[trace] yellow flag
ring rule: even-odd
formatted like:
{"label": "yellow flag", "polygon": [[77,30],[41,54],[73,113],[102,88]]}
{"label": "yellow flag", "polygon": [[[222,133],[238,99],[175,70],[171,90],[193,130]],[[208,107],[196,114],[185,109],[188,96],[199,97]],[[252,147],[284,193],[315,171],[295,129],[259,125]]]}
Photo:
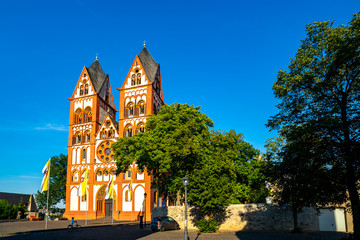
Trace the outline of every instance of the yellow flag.
{"label": "yellow flag", "polygon": [[87,183],[88,170],[86,169],[84,173],[84,177],[81,177],[81,180],[79,188],[80,189],[79,194],[79,196],[83,196],[86,195]]}
{"label": "yellow flag", "polygon": [[105,190],[106,194],[105,198],[108,199],[113,199],[114,187],[113,176],[111,176],[111,178]]}
{"label": "yellow flag", "polygon": [[44,167],[42,171],[43,175],[43,177],[41,185],[41,192],[47,191],[49,187],[49,183],[50,167],[50,158]]}

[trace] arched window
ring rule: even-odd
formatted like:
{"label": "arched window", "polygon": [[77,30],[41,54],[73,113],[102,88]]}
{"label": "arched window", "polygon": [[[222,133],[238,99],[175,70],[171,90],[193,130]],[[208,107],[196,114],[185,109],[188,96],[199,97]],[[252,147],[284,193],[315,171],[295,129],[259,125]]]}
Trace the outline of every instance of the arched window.
{"label": "arched window", "polygon": [[84,113],[84,122],[83,120],[84,124],[86,122],[91,122],[92,120],[92,115],[91,106],[90,108],[89,106],[85,108]]}
{"label": "arched window", "polygon": [[75,112],[74,117],[74,124],[81,124],[82,122],[82,109],[78,108]]}
{"label": "arched window", "polygon": [[113,175],[115,178],[116,174],[116,171],[113,167],[110,171],[111,175]]}
{"label": "arched window", "polygon": [[126,125],[124,135],[124,137],[132,137],[133,133],[133,129],[131,124],[127,124],[129,125]]}
{"label": "arched window", "polygon": [[96,172],[96,181],[103,181],[102,176],[102,172],[99,168]]}
{"label": "arched window", "polygon": [[81,143],[81,139],[82,141],[81,136],[81,132],[76,132],[73,137],[73,144],[77,144]]}
{"label": "arched window", "polygon": [[134,114],[134,104],[131,102],[129,102],[125,108],[125,117],[132,117]]}
{"label": "arched window", "polygon": [[141,115],[145,114],[145,103],[142,99],[137,105],[139,115]]}
{"label": "arched window", "polygon": [[102,130],[100,134],[100,138],[103,139],[107,138],[107,131],[106,130]]}
{"label": "arched window", "polygon": [[84,95],[84,85],[81,85],[80,88],[80,96]]}
{"label": "arched window", "polygon": [[109,132],[108,130],[108,137],[110,138],[114,138],[115,136],[115,130],[113,128],[110,128]]}
{"label": "arched window", "polygon": [[88,84],[85,84],[85,94],[86,96],[89,92],[89,88]]}
{"label": "arched window", "polygon": [[135,84],[135,79],[136,77],[134,73],[131,77],[131,86],[134,86]]}
{"label": "arched window", "polygon": [[82,157],[83,161],[86,161],[87,152],[85,147],[84,149],[83,147],[82,153]]}
{"label": "arched window", "polygon": [[89,130],[85,132],[84,135],[84,142],[90,142],[91,138],[90,131]]}
{"label": "arched window", "polygon": [[140,122],[137,126],[136,130],[136,134],[140,132],[143,133],[145,132],[145,124],[142,122]]}
{"label": "arched window", "polygon": [[136,84],[139,85],[141,84],[141,73],[137,73],[137,79]]}
{"label": "arched window", "polygon": [[78,182],[79,178],[78,173],[79,172],[75,170],[72,175],[72,181],[74,182]]}

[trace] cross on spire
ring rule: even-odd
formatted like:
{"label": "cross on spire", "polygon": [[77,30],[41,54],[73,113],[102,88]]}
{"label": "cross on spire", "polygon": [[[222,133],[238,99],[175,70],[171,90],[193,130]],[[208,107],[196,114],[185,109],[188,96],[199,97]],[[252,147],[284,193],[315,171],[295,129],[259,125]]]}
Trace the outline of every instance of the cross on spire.
{"label": "cross on spire", "polygon": [[144,39],[143,43],[144,49],[146,46],[146,41]]}

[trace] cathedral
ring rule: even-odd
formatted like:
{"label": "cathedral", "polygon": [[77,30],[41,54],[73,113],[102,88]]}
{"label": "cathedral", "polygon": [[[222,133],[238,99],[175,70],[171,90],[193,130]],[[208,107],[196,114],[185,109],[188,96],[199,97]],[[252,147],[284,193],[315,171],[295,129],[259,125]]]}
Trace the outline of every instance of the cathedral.
{"label": "cathedral", "polygon": [[[119,110],[116,110],[109,75],[104,72],[97,58],[89,67],[83,67],[70,100],[70,109],[67,176],[66,189],[66,206],[65,217],[79,219],[94,219],[113,216],[116,220],[139,220],[141,216],[147,215],[149,221],[153,207],[163,203],[158,198],[155,190],[151,188],[152,176],[138,169],[135,161],[130,167],[127,172],[116,175],[116,164],[113,158],[114,154],[111,147],[117,138],[130,137],[144,130],[147,117],[158,112],[160,108],[164,103],[160,67],[155,61],[144,45],[140,54],[136,55],[122,85],[118,89],[120,93],[120,99]],[[112,176],[114,181],[114,199],[106,199],[106,188]],[[79,196],[80,182],[87,178],[86,195]],[[115,118],[118,111],[119,117]]]}

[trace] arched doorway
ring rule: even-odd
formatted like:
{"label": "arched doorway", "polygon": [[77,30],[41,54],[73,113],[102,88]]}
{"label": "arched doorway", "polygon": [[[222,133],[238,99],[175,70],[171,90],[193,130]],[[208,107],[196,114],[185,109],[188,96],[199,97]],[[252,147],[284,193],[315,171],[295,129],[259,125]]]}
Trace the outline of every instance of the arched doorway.
{"label": "arched doorway", "polygon": [[111,211],[113,208],[114,205],[114,210],[116,210],[116,193],[114,190],[114,200],[112,199],[105,199],[105,194],[106,185],[103,185],[98,191],[96,197],[96,218],[109,217],[111,216]]}

